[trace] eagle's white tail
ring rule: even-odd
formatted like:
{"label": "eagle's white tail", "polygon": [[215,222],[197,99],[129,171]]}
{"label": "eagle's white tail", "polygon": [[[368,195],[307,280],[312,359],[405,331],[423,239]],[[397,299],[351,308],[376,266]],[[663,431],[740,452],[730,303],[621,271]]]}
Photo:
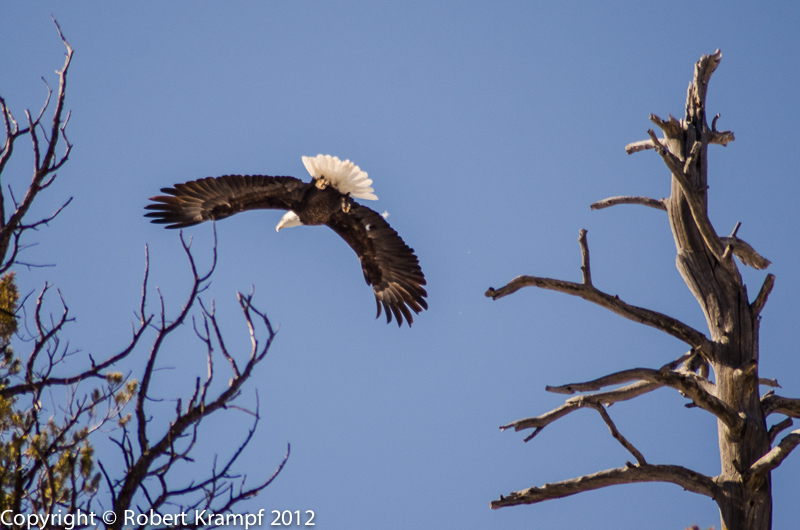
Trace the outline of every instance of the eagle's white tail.
{"label": "eagle's white tail", "polygon": [[373,181],[367,177],[369,175],[349,160],[341,161],[338,157],[320,154],[315,157],[302,157],[303,162],[310,175],[316,179],[323,177],[331,183],[340,193],[349,193],[351,197],[370,200],[378,200],[371,185]]}

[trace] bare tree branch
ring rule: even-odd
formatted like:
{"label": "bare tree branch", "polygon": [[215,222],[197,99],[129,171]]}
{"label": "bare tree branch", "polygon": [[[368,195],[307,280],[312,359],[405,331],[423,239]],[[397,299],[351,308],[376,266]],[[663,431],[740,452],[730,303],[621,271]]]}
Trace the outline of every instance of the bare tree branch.
{"label": "bare tree branch", "polygon": [[716,144],[725,146],[729,143],[734,141],[735,139],[734,133],[730,131],[712,131],[708,136],[708,144]]}
{"label": "bare tree branch", "polygon": [[[662,387],[663,384],[645,381],[637,382],[611,391],[577,396],[568,400],[560,407],[540,416],[516,421],[500,427],[503,430],[513,428],[517,431],[529,428],[536,428],[534,432],[523,440],[527,442],[534,438],[544,427],[563,416],[575,410],[595,404],[608,405],[618,402],[629,400]],[[570,384],[557,387],[547,386],[546,390],[551,392],[565,394],[572,394],[577,391],[597,390],[604,387],[629,381],[637,377],[630,377],[628,371],[624,371],[586,383]],[[690,352],[666,365],[661,369],[673,370],[687,359],[692,357],[694,353]]]}
{"label": "bare tree branch", "polygon": [[[588,382],[580,383],[573,383],[557,386],[547,386],[545,391],[562,394],[573,394],[576,392],[595,391],[605,387],[628,382],[634,380],[641,380],[640,371],[645,369],[631,369],[613,373]],[[691,350],[679,358],[661,367],[660,371],[665,370],[669,371],[674,370],[688,359],[695,355]]]}
{"label": "bare tree branch", "polygon": [[[664,386],[660,384],[644,381],[640,381],[614,390],[590,394],[586,394],[580,397],[591,398],[600,403],[608,405],[621,401],[625,401]],[[575,392],[572,388],[573,384],[554,387],[548,385],[545,390],[550,392],[562,394],[571,394]],[[579,399],[577,397],[571,399]],[[585,388],[581,391],[587,390]]]}
{"label": "bare tree branch", "polygon": [[755,300],[751,305],[751,309],[755,318],[761,313],[774,286],[775,280],[775,276],[772,274],[768,274]]}
{"label": "bare tree branch", "polygon": [[[628,144],[624,147],[627,154],[632,154],[638,152],[655,148],[655,145],[651,139],[647,139]],[[661,140],[664,141],[663,137]]]}
{"label": "bare tree branch", "polygon": [[651,326],[665,332],[702,351],[707,351],[709,347],[708,339],[700,332],[673,318],[654,311],[631,305],[624,302],[617,296],[612,296],[600,291],[593,287],[566,281],[532,276],[519,276],[499,289],[489,288],[485,295],[495,300],[511,294],[524,287],[537,287],[577,296],[606,308],[630,320]]}
{"label": "bare tree branch", "polygon": [[800,418],[800,399],[792,398],[787,398],[770,393],[761,398],[761,403],[762,409],[765,417],[776,412],[794,418]]}
{"label": "bare tree branch", "polygon": [[733,253],[741,260],[744,265],[760,270],[766,269],[771,263],[770,261],[759,254],[746,242],[734,236],[732,237],[721,237],[720,241],[726,248],[730,248]]}
{"label": "bare tree branch", "polygon": [[[734,433],[741,433],[744,428],[744,420],[728,405],[713,395],[713,385],[703,378],[693,373],[679,373],[675,371],[638,368],[615,373],[590,383],[564,385],[563,387],[548,387],[549,391],[560,393],[571,393],[578,389],[582,390],[622,383],[633,380],[649,383],[652,387],[642,385],[636,388],[637,391],[643,390],[650,391],[662,386],[667,386],[676,389],[689,398],[699,407],[715,415]],[[613,398],[620,389],[604,395],[597,394],[577,396],[568,400],[564,405],[545,414],[537,417],[518,420],[502,427],[503,430],[513,427],[517,431],[530,428],[538,429],[526,441],[536,435],[548,424],[581,407],[589,406],[593,403],[610,403],[601,399],[607,395]],[[625,391],[630,392],[630,386]]]}
{"label": "bare tree branch", "polygon": [[782,439],[780,443],[754,463],[750,468],[744,477],[746,482],[752,486],[757,485],[766,478],[769,472],[778,467],[789,455],[800,442],[800,429],[794,431]]}
{"label": "bare tree branch", "polygon": [[71,196],[67,201],[58,208],[52,215],[48,217],[35,222],[29,225],[21,224],[19,226],[20,230],[27,230],[36,229],[40,226],[43,225],[47,226],[52,221],[72,202],[73,198]]}
{"label": "bare tree branch", "polygon": [[[489,288],[484,295],[495,300],[511,294],[524,287],[532,286],[556,291],[576,296],[599,305],[633,321],[648,325],[671,335],[683,341],[704,354],[710,354],[710,342],[703,334],[678,320],[660,313],[625,303],[617,296],[612,296],[596,289],[591,283],[585,283],[579,284],[560,280],[530,276],[519,276],[500,289]],[[588,262],[588,245],[586,238],[585,230],[581,230],[579,239],[585,267]]]}
{"label": "bare tree branch", "polygon": [[759,378],[759,385],[768,386],[768,387],[777,388],[782,388],[781,386],[776,379]]}
{"label": "bare tree branch", "polygon": [[[681,137],[683,133],[683,124],[669,113],[669,119],[665,121],[654,114],[650,114],[649,117],[650,121],[660,128],[665,135],[665,140],[669,141],[670,140]],[[657,139],[657,143],[654,144],[654,148],[658,149],[660,140]],[[650,135],[651,141],[654,138]]]}
{"label": "bare tree branch", "polygon": [[719,488],[712,478],[680,466],[647,464],[607,470],[556,483],[546,484],[541,487],[535,487],[512,493],[491,503],[491,509],[524,504],[533,504],[552,499],[567,497],[579,493],[614,485],[647,482],[664,482],[677,484],[686,490],[707,496],[714,499],[721,493]]}
{"label": "bare tree branch", "polygon": [[708,142],[709,144],[713,143],[718,144],[725,146],[730,142],[735,140],[733,133],[730,131],[717,131],[716,126],[717,122],[721,116],[718,112],[715,116],[712,121],[711,131],[709,134]]}
{"label": "bare tree branch", "polygon": [[636,204],[654,208],[659,210],[666,211],[666,206],[663,199],[655,199],[647,197],[637,196],[615,196],[596,202],[590,205],[591,210],[598,210],[621,204]]}
{"label": "bare tree branch", "polygon": [[768,432],[770,440],[770,443],[774,443],[776,438],[779,433],[793,425],[793,419],[787,417],[782,421],[777,424],[773,425]]}

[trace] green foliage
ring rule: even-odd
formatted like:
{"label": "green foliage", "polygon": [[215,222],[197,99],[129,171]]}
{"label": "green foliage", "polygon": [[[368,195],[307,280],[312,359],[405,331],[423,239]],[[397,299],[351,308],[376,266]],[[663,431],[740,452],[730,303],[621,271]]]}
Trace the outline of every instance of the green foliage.
{"label": "green foliage", "polygon": [[[11,338],[18,329],[17,312],[17,304],[19,300],[19,295],[15,280],[15,272],[8,272],[0,280],[0,388],[6,387],[8,376],[17,374],[21,367],[19,358],[15,357],[13,349],[10,345]],[[0,408],[6,408],[2,404]]]}
{"label": "green foliage", "polygon": [[15,272],[8,272],[0,280],[0,340],[3,344],[7,344],[18,328],[16,314],[19,295],[15,280]]}
{"label": "green foliage", "polygon": [[[19,460],[24,446],[25,438],[17,433],[17,428],[21,423],[23,414],[15,409],[16,400],[9,397],[0,396],[0,508],[4,510],[13,505],[10,493],[14,478],[12,471]],[[2,351],[2,360],[0,360],[0,388],[6,388],[10,377],[18,373],[21,365],[9,344],[11,338],[17,329],[16,310],[19,297],[14,273],[10,272],[4,275],[0,281],[0,347]]]}
{"label": "green foliage", "polygon": [[[71,403],[75,411],[58,416],[44,410],[38,401],[28,402],[27,397],[17,400],[0,396],[0,511],[11,509],[17,513],[31,511],[42,514],[60,511],[74,512],[76,508],[85,508],[97,492],[102,477],[95,467],[94,449],[89,440],[89,435],[112,416],[118,416],[120,411],[135,395],[136,384],[131,382],[95,390],[91,399],[82,402],[75,400]],[[93,410],[105,403],[114,411],[98,418]]]}
{"label": "green foliage", "polygon": [[[61,511],[69,513],[89,506],[100,485],[101,475],[96,468],[93,447],[89,440],[91,433],[111,419],[121,417],[122,410],[136,394],[138,387],[136,381],[126,381],[123,375],[117,372],[107,373],[102,383],[91,390],[88,396],[81,397],[69,388],[66,406],[45,407],[55,402],[47,382],[64,357],[49,350],[40,362],[35,356],[36,348],[22,360],[15,354],[9,343],[19,327],[16,315],[19,296],[14,273],[7,273],[0,281],[0,346],[2,353],[0,360],[0,511],[11,510],[16,513],[34,512],[44,514]],[[62,400],[64,388],[60,387],[56,395]]]}

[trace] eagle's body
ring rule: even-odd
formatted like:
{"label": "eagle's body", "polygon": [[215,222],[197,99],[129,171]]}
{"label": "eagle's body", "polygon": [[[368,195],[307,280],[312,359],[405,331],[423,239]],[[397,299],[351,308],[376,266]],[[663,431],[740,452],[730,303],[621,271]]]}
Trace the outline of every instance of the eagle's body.
{"label": "eagle's body", "polygon": [[322,225],[326,224],[340,212],[350,208],[354,203],[350,197],[343,195],[331,185],[321,189],[317,186],[308,186],[308,187],[298,207],[290,209],[296,213],[303,225]]}
{"label": "eagle's body", "polygon": [[210,220],[218,220],[243,211],[255,209],[276,209],[289,210],[275,229],[301,225],[327,225],[343,238],[359,256],[366,282],[374,288],[379,317],[383,305],[389,322],[393,313],[400,325],[405,317],[410,326],[413,321],[410,309],[417,313],[427,308],[424,276],[414,253],[378,213],[353,201],[353,197],[377,200],[365,173],[349,161],[342,162],[336,157],[319,155],[314,158],[303,157],[303,161],[314,179],[309,184],[293,177],[279,176],[251,176],[231,175],[214,178],[209,177],[162,189],[168,196],[151,197],[154,203],[147,206],[152,222],[166,224],[168,228],[182,228]]}

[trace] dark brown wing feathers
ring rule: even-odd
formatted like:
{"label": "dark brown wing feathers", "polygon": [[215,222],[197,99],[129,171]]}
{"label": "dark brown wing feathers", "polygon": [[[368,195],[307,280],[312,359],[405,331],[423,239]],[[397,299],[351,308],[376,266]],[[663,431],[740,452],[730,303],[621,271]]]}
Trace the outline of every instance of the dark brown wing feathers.
{"label": "dark brown wing feathers", "polygon": [[425,299],[427,292],[422,286],[427,284],[414,251],[406,245],[400,237],[378,213],[355,202],[348,213],[342,211],[335,214],[327,224],[344,239],[352,247],[359,257],[366,282],[372,286],[376,299],[378,317],[384,310],[389,323],[394,316],[400,326],[404,317],[410,326],[413,322],[412,310],[416,314],[428,307]]}
{"label": "dark brown wing feathers", "polygon": [[145,215],[151,218],[153,223],[168,224],[167,228],[181,228],[194,225],[209,220],[221,219],[242,211],[254,209],[293,209],[300,201],[306,188],[311,185],[293,177],[251,176],[234,175],[215,178],[210,177],[177,185],[173,188],[162,188],[162,192],[169,195],[152,197],[152,203],[145,208],[153,211]]}

